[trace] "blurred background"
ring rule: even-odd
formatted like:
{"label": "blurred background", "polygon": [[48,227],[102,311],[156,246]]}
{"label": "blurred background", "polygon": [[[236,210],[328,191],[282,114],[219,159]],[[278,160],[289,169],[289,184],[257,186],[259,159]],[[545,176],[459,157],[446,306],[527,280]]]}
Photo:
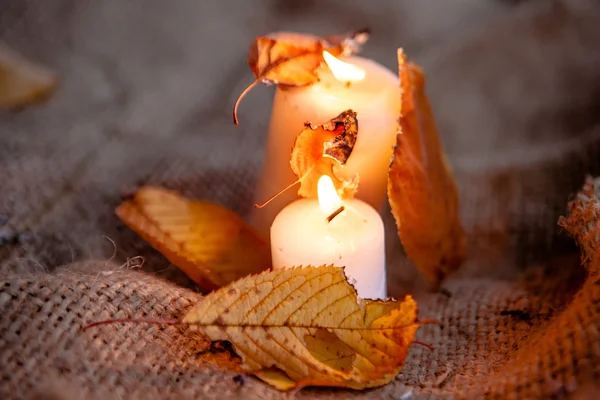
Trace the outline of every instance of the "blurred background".
{"label": "blurred background", "polygon": [[[216,201],[245,215],[252,206],[252,191],[263,153],[273,89],[259,86],[241,103],[239,128],[231,123],[231,108],[237,96],[253,79],[245,57],[253,38],[277,30],[332,34],[369,26],[373,33],[362,54],[396,70],[396,48],[403,47],[410,58],[425,68],[427,87],[441,135],[460,187],[462,218],[469,235],[470,262],[460,274],[504,276],[528,264],[571,249],[555,222],[565,211],[569,196],[580,187],[587,173],[600,173],[600,6],[592,0],[349,0],[342,2],[326,0],[203,1],[191,0],[4,0],[0,2],[0,41],[29,59],[54,71],[61,81],[57,90],[45,103],[0,113],[0,273],[5,274],[51,270],[83,260],[110,258],[115,248],[102,235],[110,237],[116,243],[118,260],[143,254],[147,270],[164,270],[168,263],[113,216],[121,194],[142,184],[160,184],[194,197]],[[387,213],[391,294],[419,285],[417,276],[402,254],[392,218]],[[173,266],[163,273],[185,280]]]}

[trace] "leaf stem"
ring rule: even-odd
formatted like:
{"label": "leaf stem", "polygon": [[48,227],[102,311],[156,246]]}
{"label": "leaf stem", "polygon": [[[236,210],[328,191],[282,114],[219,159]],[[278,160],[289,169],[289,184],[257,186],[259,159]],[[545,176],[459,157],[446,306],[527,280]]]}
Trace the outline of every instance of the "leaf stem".
{"label": "leaf stem", "polygon": [[154,324],[175,325],[181,322],[173,319],[163,319],[165,320],[157,319],[144,319],[124,318],[121,319],[116,319],[100,321],[95,322],[87,325],[82,328],[83,331],[93,327],[109,324],[118,323],[135,323]]}
{"label": "leaf stem", "polygon": [[265,206],[281,194],[291,188],[297,184],[302,180],[300,179],[297,180],[275,194],[261,204],[255,204],[254,207],[259,209],[264,207]]}
{"label": "leaf stem", "polygon": [[237,112],[239,104],[241,101],[245,96],[259,81],[257,78],[254,82],[253,82],[247,87],[244,90],[239,96],[236,101],[233,108],[233,121],[236,126],[240,125],[239,124],[239,121],[237,117]]}
{"label": "leaf stem", "polygon": [[417,344],[423,346],[427,348],[431,351],[434,351],[435,349],[436,348],[426,343],[420,341],[414,340],[412,342],[413,344]]}

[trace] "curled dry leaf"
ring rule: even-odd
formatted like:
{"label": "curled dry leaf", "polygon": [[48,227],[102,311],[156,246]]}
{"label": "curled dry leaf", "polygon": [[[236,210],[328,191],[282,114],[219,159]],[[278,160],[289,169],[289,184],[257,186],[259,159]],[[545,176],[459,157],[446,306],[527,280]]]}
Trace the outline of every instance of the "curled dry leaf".
{"label": "curled dry leaf", "polygon": [[43,67],[32,63],[4,44],[0,42],[0,109],[11,109],[23,107],[44,100],[52,94],[58,85],[58,78],[54,73]]}
{"label": "curled dry leaf", "polygon": [[325,38],[312,35],[288,32],[280,32],[257,38],[251,46],[248,55],[248,62],[256,78],[254,82],[244,90],[235,102],[233,110],[233,122],[238,125],[237,110],[240,101],[258,82],[290,86],[306,86],[319,81],[317,70],[323,62],[323,51],[327,51],[336,56],[353,54],[359,51],[361,46],[368,40],[368,29],[357,31]]}
{"label": "curled dry leaf", "polygon": [[437,132],[434,120],[424,88],[424,77],[421,69],[411,63],[407,63],[403,52],[399,50],[399,72],[402,97],[401,102],[400,126],[393,158],[389,172],[388,191],[392,212],[397,223],[399,235],[408,257],[432,284],[438,285],[446,275],[459,267],[466,256],[466,241],[465,234],[458,215],[458,197],[456,185],[450,168],[446,160]]}
{"label": "curled dry leaf", "polygon": [[359,389],[379,386],[390,382],[401,370],[410,345],[418,328],[422,323],[417,322],[417,303],[409,296],[402,301],[390,300],[386,301],[358,300],[356,291],[348,282],[342,268],[329,266],[276,270],[244,278],[206,296],[186,314],[182,321],[194,330],[202,331],[213,340],[229,340],[243,361],[243,368],[281,390],[310,386],[332,386]]}
{"label": "curled dry leaf", "polygon": [[152,187],[142,187],[131,198],[123,203],[116,209],[116,213],[122,221],[164,255],[172,263],[178,267],[200,286],[208,290],[218,288],[244,276],[270,268],[271,258],[269,247],[251,230],[237,214],[217,204],[199,201],[190,201],[169,190]]}
{"label": "curled dry leaf", "polygon": [[351,110],[347,110],[323,125],[316,125],[306,124],[304,130],[297,136],[292,150],[290,164],[293,171],[299,179],[301,184],[298,194],[304,197],[317,197],[317,186],[319,178],[323,175],[330,176],[339,195],[343,197],[352,197],[356,191],[359,177],[357,175],[348,180],[337,177],[334,166],[343,167],[351,154],[357,139],[358,131],[358,125],[357,114]]}

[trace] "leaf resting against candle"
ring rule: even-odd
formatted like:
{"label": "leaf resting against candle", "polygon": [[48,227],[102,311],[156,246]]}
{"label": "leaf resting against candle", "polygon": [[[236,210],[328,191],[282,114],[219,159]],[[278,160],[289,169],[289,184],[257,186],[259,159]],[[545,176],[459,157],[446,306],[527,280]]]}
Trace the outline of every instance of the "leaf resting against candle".
{"label": "leaf resting against candle", "polygon": [[324,61],[323,56],[323,51],[327,51],[335,56],[347,56],[358,52],[360,48],[368,39],[368,29],[356,31],[324,38],[307,34],[287,32],[279,32],[256,38],[249,50],[248,61],[256,79],[252,84],[245,89],[236,101],[233,111],[234,124],[238,125],[237,110],[240,101],[258,82],[290,86],[306,86],[319,81],[317,70]]}
{"label": "leaf resting against candle", "polygon": [[169,190],[153,187],[141,187],[131,199],[127,200],[116,209],[116,213],[122,221],[164,255],[168,260],[179,268],[204,289],[210,290],[220,287],[244,276],[270,268],[271,264],[270,250],[267,244],[257,237],[237,214],[219,205],[201,201],[190,201]]}
{"label": "leaf resting against candle", "polygon": [[336,173],[337,168],[343,167],[347,161],[355,145],[358,133],[358,125],[357,114],[351,110],[347,110],[325,124],[321,125],[306,124],[304,130],[297,136],[292,150],[290,164],[293,171],[299,179],[301,184],[298,195],[309,198],[317,198],[318,181],[323,174],[330,176],[339,195],[347,198],[353,196],[357,189],[359,177],[356,175],[346,179]]}
{"label": "leaf resting against candle", "polygon": [[54,73],[29,61],[4,44],[0,42],[0,109],[9,109],[23,107],[43,100],[50,96],[56,88],[58,84],[58,78]]}
{"label": "leaf resting against candle", "polygon": [[202,331],[214,341],[229,340],[243,362],[243,368],[279,389],[285,390],[307,386],[332,386],[359,389],[379,386],[390,382],[401,370],[410,345],[421,322],[417,322],[417,304],[409,295],[402,301],[358,300],[356,291],[348,282],[342,268],[329,266],[274,270],[244,278],[206,296],[186,314],[182,321],[194,330]]}
{"label": "leaf resting against candle", "polygon": [[434,284],[439,284],[447,274],[457,269],[466,257],[466,243],[465,234],[458,215],[458,197],[456,185],[449,166],[446,161],[426,94],[424,88],[424,77],[420,68],[407,62],[403,53],[399,50],[399,71],[401,90],[400,132],[397,137],[393,160],[389,171],[388,192],[392,211],[398,226],[398,231],[407,255],[420,271]]}

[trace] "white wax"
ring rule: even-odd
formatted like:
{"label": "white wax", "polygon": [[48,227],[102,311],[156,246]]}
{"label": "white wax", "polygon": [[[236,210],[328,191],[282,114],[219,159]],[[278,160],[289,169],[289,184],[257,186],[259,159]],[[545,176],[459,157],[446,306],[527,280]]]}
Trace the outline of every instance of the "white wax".
{"label": "white wax", "polygon": [[[306,121],[317,124],[325,123],[347,109],[351,109],[357,112],[359,131],[356,145],[342,172],[350,176],[358,172],[360,180],[356,197],[365,201],[380,211],[386,197],[387,175],[397,131],[400,106],[399,82],[397,75],[372,60],[358,57],[341,59],[366,71],[364,79],[348,84],[337,80],[325,65],[320,71],[320,82],[306,87],[297,88],[277,89],[274,99],[262,172],[258,181],[255,202],[261,203],[297,179],[289,166],[291,150],[296,137],[302,130]],[[277,213],[288,204],[297,198],[297,188],[292,188],[262,209],[255,210],[251,218],[251,223],[263,236],[268,237],[268,230]]]}
{"label": "white wax", "polygon": [[277,215],[271,228],[271,249],[274,269],[297,266],[317,266],[328,265],[343,266],[350,282],[355,281],[354,285],[360,297],[372,299],[386,299],[386,278],[383,222],[378,212],[367,203],[354,199],[342,201],[346,209],[328,223],[316,199],[301,199],[290,204]]}

